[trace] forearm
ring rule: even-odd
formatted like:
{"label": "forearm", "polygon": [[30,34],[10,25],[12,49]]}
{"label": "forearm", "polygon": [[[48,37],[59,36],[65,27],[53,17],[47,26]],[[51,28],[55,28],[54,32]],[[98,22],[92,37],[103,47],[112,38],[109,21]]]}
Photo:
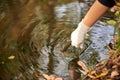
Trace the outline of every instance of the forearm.
{"label": "forearm", "polygon": [[74,46],[78,48],[78,47],[82,49],[84,47],[84,43],[85,39],[84,41],[85,37],[86,33],[87,33],[92,25],[106,12],[110,7],[114,6],[115,2],[114,4],[114,0],[96,0],[95,2],[89,10],[85,16],[80,23],[79,23],[77,28],[72,32],[71,37],[71,42],[72,46]]}
{"label": "forearm", "polygon": [[82,21],[83,21],[83,23],[89,27],[91,27],[103,14],[110,8],[102,4],[97,0],[96,0],[89,10],[85,16]]}

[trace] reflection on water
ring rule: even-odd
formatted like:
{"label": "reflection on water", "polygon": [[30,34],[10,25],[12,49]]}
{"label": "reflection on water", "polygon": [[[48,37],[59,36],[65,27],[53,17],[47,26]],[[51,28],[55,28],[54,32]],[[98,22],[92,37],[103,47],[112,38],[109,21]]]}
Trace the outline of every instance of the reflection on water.
{"label": "reflection on water", "polygon": [[[63,1],[59,0],[58,1],[52,0],[41,0],[43,1],[35,0],[1,0],[0,3],[0,56],[0,80],[35,80],[39,79],[40,80],[44,80],[41,74],[45,73],[48,74],[53,74],[57,76],[63,77],[65,80],[69,80],[69,75],[68,65],[71,60],[75,58],[77,53],[78,55],[81,51],[77,49],[75,51],[71,45],[70,47],[70,35],[84,15],[89,7],[91,1],[82,2],[78,2],[83,0],[76,1],[68,0]],[[113,28],[109,27],[110,26],[104,27],[98,23],[96,23],[96,24],[90,32],[91,38],[93,42],[90,46],[81,57],[80,59],[87,61],[88,60],[92,59],[92,55],[95,55],[99,53],[104,53],[106,55],[107,51],[104,46],[109,43],[111,41],[112,37],[107,35],[111,35],[113,32],[112,33]],[[103,54],[99,56],[98,57],[98,61],[99,60],[103,59]],[[107,27],[107,31],[103,32]]]}
{"label": "reflection on water", "polygon": [[[80,7],[78,2],[76,2],[78,1],[67,4],[62,5],[55,7],[56,19],[57,21],[67,23],[71,23],[75,24],[79,22],[81,18],[81,7]],[[70,13],[73,12],[72,14]]]}

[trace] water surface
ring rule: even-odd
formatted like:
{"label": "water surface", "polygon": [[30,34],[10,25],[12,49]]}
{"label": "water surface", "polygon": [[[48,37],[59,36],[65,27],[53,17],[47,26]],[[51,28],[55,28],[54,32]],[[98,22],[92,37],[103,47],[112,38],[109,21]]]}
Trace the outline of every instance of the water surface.
{"label": "water surface", "polygon": [[[106,25],[101,24],[102,21],[100,20],[95,24],[89,33],[89,34],[91,38],[88,39],[92,41],[90,45],[87,43],[90,46],[84,47],[87,48],[82,55],[77,55],[81,53],[81,50],[73,48],[70,43],[70,37],[71,33],[77,26],[77,25],[83,17],[93,2],[92,1],[87,1],[83,2],[82,0],[76,1],[72,0],[66,1],[43,0],[42,1],[36,0],[11,0],[13,1],[5,0],[1,0],[0,3],[0,57],[0,80],[44,80],[41,74],[45,73],[48,74],[53,74],[60,77],[64,78],[65,80],[69,80],[71,74],[69,72],[71,69],[69,65],[70,62],[74,59],[79,59],[83,61],[89,65],[95,54],[95,58],[96,62],[100,61],[106,58],[108,51],[105,46],[111,42],[112,42],[113,27]],[[9,58],[9,57],[13,57],[14,58]]]}

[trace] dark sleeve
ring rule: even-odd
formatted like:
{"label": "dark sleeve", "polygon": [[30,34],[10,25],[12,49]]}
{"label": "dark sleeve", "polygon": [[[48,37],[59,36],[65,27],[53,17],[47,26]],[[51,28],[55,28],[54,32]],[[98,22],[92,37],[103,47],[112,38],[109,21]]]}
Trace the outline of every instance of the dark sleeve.
{"label": "dark sleeve", "polygon": [[115,1],[113,0],[98,0],[100,3],[108,7],[113,7],[115,5]]}

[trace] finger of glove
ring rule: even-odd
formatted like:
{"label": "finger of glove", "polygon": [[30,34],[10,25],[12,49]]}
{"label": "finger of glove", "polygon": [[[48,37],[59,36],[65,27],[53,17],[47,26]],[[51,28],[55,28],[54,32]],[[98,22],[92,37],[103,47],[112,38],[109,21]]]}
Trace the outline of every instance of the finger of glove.
{"label": "finger of glove", "polygon": [[84,43],[82,43],[79,45],[80,49],[83,49],[84,45]]}
{"label": "finger of glove", "polygon": [[77,48],[83,49],[84,45],[83,43],[79,44],[76,44],[72,42],[71,44],[73,44],[71,45]]}
{"label": "finger of glove", "polygon": [[78,44],[71,42],[71,45],[77,48],[79,47],[79,44]]}

